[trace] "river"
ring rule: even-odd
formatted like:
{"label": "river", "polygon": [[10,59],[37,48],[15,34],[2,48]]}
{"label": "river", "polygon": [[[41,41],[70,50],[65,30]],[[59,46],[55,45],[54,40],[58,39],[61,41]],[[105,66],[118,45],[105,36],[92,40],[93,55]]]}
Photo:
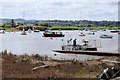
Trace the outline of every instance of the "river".
{"label": "river", "polygon": [[[82,39],[92,40],[96,40],[100,42],[101,42],[101,46],[98,49],[98,51],[102,51],[117,52],[118,50],[118,34],[116,33],[111,33],[109,30],[105,31],[99,31],[94,34],[96,35],[89,35],[83,36],[79,36],[80,31],[76,30],[73,30],[69,31],[60,31],[64,33],[62,34],[65,34],[65,37],[62,37],[50,39],[49,37],[43,37],[43,31],[42,31],[38,33],[33,33],[35,32],[29,33],[26,34],[28,35],[21,35],[20,36],[21,32],[14,32],[16,33],[12,32],[7,32],[4,34],[0,34],[0,51],[2,51],[6,49],[9,51],[7,52],[11,52],[15,54],[25,54],[23,53],[31,54],[35,54],[37,53],[41,55],[48,55],[48,56],[53,58],[56,59],[76,59],[83,60],[88,59],[99,58],[99,56],[93,56],[77,54],[65,54],[53,52],[53,50],[61,50],[61,46],[66,43],[67,40],[71,38],[71,39],[75,39],[76,37],[77,41],[77,44],[82,44]],[[107,39],[99,38],[101,34],[106,34],[113,35],[113,38],[111,39]],[[87,33],[90,31],[83,31],[83,33]],[[54,56],[55,53],[58,56]]]}

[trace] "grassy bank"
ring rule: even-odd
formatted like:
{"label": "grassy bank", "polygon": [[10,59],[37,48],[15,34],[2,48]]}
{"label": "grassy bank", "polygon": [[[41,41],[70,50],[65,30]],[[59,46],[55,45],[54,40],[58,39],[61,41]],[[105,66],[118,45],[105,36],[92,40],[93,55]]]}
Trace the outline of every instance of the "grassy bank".
{"label": "grassy bank", "polygon": [[[53,26],[48,29],[53,30],[78,30],[91,29],[91,30],[96,29],[120,29],[120,27],[106,27],[104,26],[100,27],[102,26],[94,27],[85,27],[71,26]],[[15,28],[0,28],[1,29],[5,29],[7,31],[21,31],[19,29]],[[46,30],[47,27],[40,26],[36,26],[36,29],[42,28],[40,29],[44,28],[43,29],[45,28]]]}
{"label": "grassy bank", "polygon": [[16,28],[2,28],[0,29],[4,29],[4,30],[9,32],[10,31],[16,32],[17,31],[21,31]]}
{"label": "grassy bank", "polygon": [[102,62],[101,60],[107,59],[112,60],[119,60],[120,62],[120,58],[118,57],[104,57],[100,59],[94,60],[79,61],[74,59],[72,60],[57,60],[50,58],[47,56],[42,56],[38,54],[29,55],[25,54],[21,55],[16,55],[11,53],[7,53],[7,50],[3,51],[5,52],[1,52],[2,60],[2,74],[3,78],[44,78],[48,79],[65,78],[96,78],[96,76],[101,74],[103,71],[105,69],[109,67],[120,67],[120,64],[114,63],[110,63]]}
{"label": "grassy bank", "polygon": [[100,27],[102,26],[94,27],[84,27],[72,26],[53,26],[49,28],[52,30],[80,30],[78,29],[83,30],[87,28],[88,29],[119,29],[119,27],[106,27],[104,26]]}

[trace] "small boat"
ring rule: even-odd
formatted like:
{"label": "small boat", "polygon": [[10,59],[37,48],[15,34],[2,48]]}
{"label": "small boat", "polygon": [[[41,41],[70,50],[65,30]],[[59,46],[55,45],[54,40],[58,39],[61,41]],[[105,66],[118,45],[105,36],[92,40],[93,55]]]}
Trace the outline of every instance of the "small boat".
{"label": "small boat", "polygon": [[41,30],[34,30],[34,32],[39,32]]}
{"label": "small boat", "polygon": [[118,33],[120,31],[118,30],[111,30],[111,33]]}
{"label": "small boat", "polygon": [[31,33],[33,31],[30,29],[28,29],[28,33]]}
{"label": "small boat", "polygon": [[[118,67],[111,67],[113,68],[108,68],[104,70],[102,74],[98,77],[99,79],[97,80],[120,80],[120,68]],[[112,62],[112,61],[111,60],[111,62]]]}
{"label": "small boat", "polygon": [[95,35],[95,33],[93,32],[90,32],[86,34],[90,35]]}
{"label": "small boat", "polygon": [[0,30],[0,34],[4,34],[6,32],[4,30]]}
{"label": "small boat", "polygon": [[99,37],[101,38],[112,38],[114,36],[110,35],[106,35],[104,34]]}
{"label": "small boat", "polygon": [[85,33],[84,35],[82,31],[79,35],[80,36],[85,36]]}
{"label": "small boat", "polygon": [[23,29],[23,32],[22,30],[21,35],[27,35],[27,32],[26,34],[25,29]]}
{"label": "small boat", "polygon": [[85,30],[86,31],[88,31],[87,27]]}
{"label": "small boat", "polygon": [[82,39],[84,40],[81,41],[85,44],[81,45],[64,45],[62,46],[62,50],[67,50],[74,51],[72,50],[76,51],[78,50],[87,51],[97,51],[97,47],[89,45],[88,46],[89,41],[87,40]]}
{"label": "small boat", "polygon": [[63,37],[65,36],[61,33],[63,32],[56,32],[46,31],[43,33],[44,37]]}
{"label": "small boat", "polygon": [[97,30],[93,30],[90,32],[97,32]]}
{"label": "small boat", "polygon": [[106,31],[106,29],[101,30],[104,31]]}

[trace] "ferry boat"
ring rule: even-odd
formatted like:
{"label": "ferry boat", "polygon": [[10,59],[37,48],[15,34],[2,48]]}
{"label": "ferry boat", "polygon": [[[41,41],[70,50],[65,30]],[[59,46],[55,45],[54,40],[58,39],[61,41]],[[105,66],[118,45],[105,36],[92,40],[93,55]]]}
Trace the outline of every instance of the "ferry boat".
{"label": "ferry boat", "polygon": [[82,42],[85,44],[81,45],[64,45],[62,46],[62,50],[70,51],[68,50],[72,51],[75,50],[75,51],[79,50],[86,51],[97,51],[97,46],[89,45],[89,41],[88,40],[84,40],[83,38]]}

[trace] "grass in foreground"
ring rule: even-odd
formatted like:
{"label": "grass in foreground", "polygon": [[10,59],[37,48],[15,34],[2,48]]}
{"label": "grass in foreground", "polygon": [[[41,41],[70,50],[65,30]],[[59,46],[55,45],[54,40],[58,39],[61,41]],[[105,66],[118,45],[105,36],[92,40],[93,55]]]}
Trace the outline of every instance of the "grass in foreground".
{"label": "grass in foreground", "polygon": [[[109,67],[116,67],[120,66],[120,64],[110,63],[102,62],[100,61],[101,59],[97,60],[77,61],[79,60],[55,60],[46,56],[40,56],[39,54],[29,55],[26,54],[22,55],[16,55],[11,53],[7,53],[6,49],[4,52],[1,52],[2,58],[2,74],[3,78],[45,78],[49,79],[60,78],[96,78],[96,76],[101,74],[103,71],[105,69]],[[120,60],[120,58],[116,57],[107,57],[102,59],[115,59],[117,59],[116,58]]]}

